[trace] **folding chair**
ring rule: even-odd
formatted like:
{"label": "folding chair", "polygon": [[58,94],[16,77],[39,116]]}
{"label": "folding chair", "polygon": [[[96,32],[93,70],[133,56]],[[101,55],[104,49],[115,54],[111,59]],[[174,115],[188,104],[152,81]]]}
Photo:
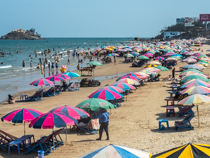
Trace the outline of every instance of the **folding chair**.
{"label": "folding chair", "polygon": [[0,148],[7,152],[9,143],[15,140],[16,139],[18,138],[14,136],[12,136],[12,135],[5,132],[1,130],[0,131]]}
{"label": "folding chair", "polygon": [[191,124],[190,122],[193,117],[194,117],[194,113],[192,113],[190,114],[181,121],[175,121],[175,127],[176,131],[181,128],[188,129],[194,129],[194,128]]}
{"label": "folding chair", "polygon": [[75,82],[73,85],[73,87],[71,87],[67,90],[71,91],[74,91],[79,90],[79,82]]}
{"label": "folding chair", "polygon": [[196,105],[190,105],[192,106],[181,107],[183,106],[178,106],[179,112],[179,117],[182,117],[184,115],[194,113],[192,110],[192,108]]}
{"label": "folding chair", "polygon": [[98,129],[99,129],[99,119],[91,119],[90,121],[83,126],[79,126],[78,124],[76,125],[79,129],[80,130],[76,133],[79,135],[79,133],[83,131],[84,132],[86,132],[92,134],[96,134]]}

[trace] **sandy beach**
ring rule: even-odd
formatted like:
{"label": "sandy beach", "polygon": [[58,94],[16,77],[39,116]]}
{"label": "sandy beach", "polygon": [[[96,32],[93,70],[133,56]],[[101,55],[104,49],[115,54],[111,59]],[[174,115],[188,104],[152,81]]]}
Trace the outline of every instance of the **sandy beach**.
{"label": "sandy beach", "polygon": [[[44,157],[57,158],[61,158],[65,157],[74,158],[81,156],[89,152],[110,144],[124,145],[130,147],[147,151],[154,154],[189,143],[189,142],[202,144],[209,144],[210,139],[208,134],[210,129],[209,116],[210,105],[203,105],[199,106],[200,122],[200,127],[198,127],[198,119],[195,107],[193,110],[196,116],[191,122],[194,127],[194,130],[184,130],[182,129],[176,132],[174,126],[175,120],[182,120],[183,117],[179,118],[178,113],[178,108],[175,107],[176,117],[165,117],[166,107],[166,98],[170,96],[171,86],[170,81],[162,82],[162,78],[171,74],[171,71],[160,72],[161,76],[159,82],[145,82],[144,86],[139,88],[128,95],[127,100],[123,102],[121,107],[111,110],[109,128],[110,140],[106,141],[105,133],[103,133],[102,141],[95,141],[99,134],[91,135],[90,134],[78,135],[68,130],[68,143],[60,147],[53,153]],[[135,72],[144,68],[142,67],[131,67],[131,63],[123,63],[124,58],[117,58],[117,66],[112,63],[97,67],[94,71],[94,76],[91,77],[107,76],[107,80],[101,81],[100,87],[94,87],[82,88],[78,91],[72,92],[63,92],[60,95],[52,97],[45,97],[43,100],[36,102],[16,102],[16,104],[6,104],[2,103],[0,106],[1,110],[0,113],[0,117],[14,110],[22,108],[29,108],[37,110],[44,113],[58,106],[67,105],[75,106],[82,101],[88,99],[87,96],[101,87],[104,87],[105,85],[115,83],[117,78],[118,74],[129,72]],[[24,124],[14,124],[0,121],[0,129],[9,133],[17,137],[21,137],[23,134]],[[49,129],[35,129],[26,127],[26,134],[34,134],[36,140],[45,135],[48,135],[53,131]],[[37,157],[37,153],[32,151],[29,155],[24,155],[25,151],[21,151],[21,155],[18,155],[17,151],[13,152],[9,155],[1,149],[0,157]],[[170,129],[159,131],[158,126],[158,120],[166,118],[169,120]],[[32,95],[36,90],[21,92],[15,95],[15,99],[18,101],[21,94],[25,94]],[[175,69],[178,71],[180,66],[187,65],[186,63],[179,61]],[[205,52],[210,46],[204,45],[201,49]],[[204,74],[210,73],[209,66],[204,70]],[[65,142],[65,131],[63,131],[61,136]],[[109,78],[108,75],[114,75],[116,78]],[[179,72],[176,72],[176,78],[178,78]]]}

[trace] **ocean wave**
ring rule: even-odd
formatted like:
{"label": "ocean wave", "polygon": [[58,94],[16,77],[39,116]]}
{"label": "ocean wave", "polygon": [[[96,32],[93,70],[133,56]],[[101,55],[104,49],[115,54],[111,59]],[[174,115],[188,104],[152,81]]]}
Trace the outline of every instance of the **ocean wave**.
{"label": "ocean wave", "polygon": [[0,66],[0,70],[1,69],[11,68],[13,66],[9,65],[5,65],[7,66]]}
{"label": "ocean wave", "polygon": [[41,54],[43,52],[39,51],[38,50],[37,54]]}

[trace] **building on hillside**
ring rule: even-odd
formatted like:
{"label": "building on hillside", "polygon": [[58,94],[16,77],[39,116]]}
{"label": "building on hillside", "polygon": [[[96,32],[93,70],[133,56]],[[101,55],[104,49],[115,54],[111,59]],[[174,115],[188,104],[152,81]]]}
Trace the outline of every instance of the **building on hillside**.
{"label": "building on hillside", "polygon": [[180,32],[176,31],[168,31],[164,32],[164,39],[170,38],[176,36],[180,35]]}
{"label": "building on hillside", "polygon": [[20,28],[21,29],[15,30],[12,31],[14,32],[21,32],[25,33],[25,30],[24,30]]}

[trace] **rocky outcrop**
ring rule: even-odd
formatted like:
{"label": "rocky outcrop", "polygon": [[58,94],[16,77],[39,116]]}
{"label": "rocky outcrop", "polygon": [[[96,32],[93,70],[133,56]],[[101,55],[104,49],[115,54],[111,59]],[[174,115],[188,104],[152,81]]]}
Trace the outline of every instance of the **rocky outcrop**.
{"label": "rocky outcrop", "polygon": [[31,33],[29,32],[13,32],[15,31],[11,32],[3,36],[1,36],[1,39],[4,40],[37,40],[42,39],[40,35]]}

